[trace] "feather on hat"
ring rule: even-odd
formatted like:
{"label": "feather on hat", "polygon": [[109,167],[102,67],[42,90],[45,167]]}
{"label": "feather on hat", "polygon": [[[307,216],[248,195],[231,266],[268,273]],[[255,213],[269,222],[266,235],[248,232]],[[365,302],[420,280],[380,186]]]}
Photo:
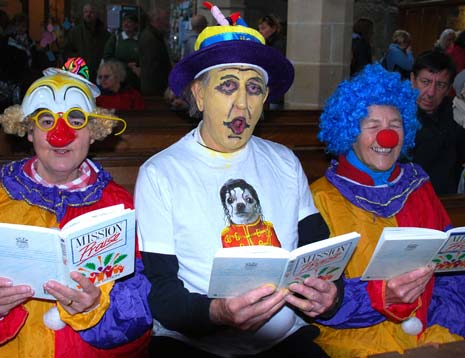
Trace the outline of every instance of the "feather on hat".
{"label": "feather on hat", "polygon": [[259,32],[249,27],[237,13],[233,14],[229,17],[225,17],[216,6],[204,1],[205,6],[210,8],[216,20],[225,25],[207,27],[198,36],[193,53],[183,59],[175,65],[169,76],[169,86],[178,97],[182,96],[183,92],[190,82],[208,70],[229,65],[248,65],[259,69],[263,74],[269,88],[268,100],[274,100],[282,97],[292,84],[294,77],[294,68],[291,62],[280,52],[272,47],[265,44],[265,40]]}

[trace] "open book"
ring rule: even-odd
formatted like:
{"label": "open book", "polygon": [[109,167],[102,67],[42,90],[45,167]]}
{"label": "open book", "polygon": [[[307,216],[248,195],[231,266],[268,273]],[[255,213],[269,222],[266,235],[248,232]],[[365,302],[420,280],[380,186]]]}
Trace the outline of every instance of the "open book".
{"label": "open book", "polygon": [[386,227],[383,231],[369,263],[361,278],[363,280],[387,280],[391,278],[429,264],[436,264],[435,272],[448,272],[465,270],[465,227],[454,228],[446,232],[434,229],[411,227]]}
{"label": "open book", "polygon": [[10,278],[14,285],[23,284],[31,285],[35,292],[34,298],[55,299],[43,289],[43,284],[49,280],[54,280],[73,288],[80,288],[78,284],[70,278],[70,272],[77,271],[97,285],[123,277],[130,274],[134,271],[135,249],[135,215],[133,209],[125,209],[123,204],[119,204],[86,213],[69,221],[62,229],[4,223],[0,223],[0,276]]}
{"label": "open book", "polygon": [[211,273],[208,296],[214,298],[234,297],[243,294],[264,284],[272,284],[279,288],[288,287],[291,283],[300,282],[311,276],[329,280],[335,280],[339,278],[347,264],[361,236],[355,232],[346,234],[305,245],[290,252],[282,248],[271,246],[247,246],[219,249],[215,256]]}

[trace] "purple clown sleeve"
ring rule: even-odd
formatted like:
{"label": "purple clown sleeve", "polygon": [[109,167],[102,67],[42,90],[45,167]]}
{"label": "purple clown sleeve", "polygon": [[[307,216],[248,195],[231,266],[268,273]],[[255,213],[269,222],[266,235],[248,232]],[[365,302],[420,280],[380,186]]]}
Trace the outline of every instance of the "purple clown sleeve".
{"label": "purple clown sleeve", "polygon": [[110,306],[98,324],[91,328],[79,332],[82,339],[95,347],[107,349],[135,340],[144,334],[152,325],[152,315],[149,308],[147,299],[151,286],[146,277],[142,274],[143,268],[143,264],[141,258],[136,258],[136,267],[134,275],[116,282],[110,294]]}
{"label": "purple clown sleeve", "polygon": [[435,284],[433,290],[433,294],[428,311],[428,327],[437,324],[447,328],[453,333],[461,336],[465,336],[465,276],[463,273],[454,275],[438,276],[435,279]]}
{"label": "purple clown sleeve", "polygon": [[344,296],[343,301],[337,313],[328,320],[318,319],[317,322],[323,325],[332,327],[333,328],[360,328],[374,325],[386,320],[386,317],[382,315],[371,307],[371,303],[366,289],[367,285],[367,282],[360,281],[360,278],[348,279],[344,279]]}

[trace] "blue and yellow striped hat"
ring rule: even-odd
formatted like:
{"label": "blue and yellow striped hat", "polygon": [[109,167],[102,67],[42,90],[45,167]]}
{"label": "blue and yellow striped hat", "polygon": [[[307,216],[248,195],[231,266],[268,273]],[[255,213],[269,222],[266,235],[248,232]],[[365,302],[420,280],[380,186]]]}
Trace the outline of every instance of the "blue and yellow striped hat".
{"label": "blue and yellow striped hat", "polygon": [[290,61],[279,51],[272,47],[265,44],[265,39],[258,31],[243,25],[224,25],[222,26],[209,26],[200,33],[195,44],[194,52],[177,63],[171,72],[169,78],[169,86],[177,96],[182,96],[183,92],[192,81],[203,73],[214,68],[230,65],[248,65],[256,68],[262,72],[269,88],[268,100],[280,99],[290,87],[294,78],[294,68]]}

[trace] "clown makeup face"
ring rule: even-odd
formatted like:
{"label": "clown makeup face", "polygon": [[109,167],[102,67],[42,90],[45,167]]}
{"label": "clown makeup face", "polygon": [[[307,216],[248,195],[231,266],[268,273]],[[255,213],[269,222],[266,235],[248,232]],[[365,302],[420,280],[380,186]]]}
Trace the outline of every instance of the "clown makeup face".
{"label": "clown makeup face", "polygon": [[[90,144],[94,141],[87,126],[81,127],[86,124],[86,113],[92,112],[95,107],[95,103],[90,88],[82,82],[69,76],[61,74],[57,74],[49,76],[45,76],[32,84],[26,93],[22,105],[23,113],[27,114],[26,120],[34,120],[34,124],[28,135],[28,140],[32,142],[35,152],[38,157],[38,165],[37,170],[39,175],[50,184],[62,184],[70,182],[79,176],[79,168],[82,162],[87,156]],[[43,128],[38,128],[39,123]]]}
{"label": "clown makeup face", "polygon": [[[359,160],[374,171],[385,171],[390,169],[400,156],[404,137],[403,123],[399,112],[394,106],[380,105],[373,105],[368,108],[368,116],[362,120],[360,126],[361,132],[356,141],[353,145],[353,149]],[[378,133],[387,129],[392,130],[389,132],[395,132],[398,136],[398,142],[392,148],[388,148],[378,143],[379,137],[377,137]]]}
{"label": "clown makeup face", "polygon": [[80,176],[79,169],[81,164],[87,156],[89,148],[94,141],[87,126],[75,131],[75,139],[65,146],[59,147],[55,147],[50,144],[47,138],[48,132],[40,130],[35,123],[28,135],[28,139],[33,145],[35,152],[38,157],[38,164],[37,171],[40,176],[50,184],[63,184],[72,181]]}
{"label": "clown makeup face", "polygon": [[268,94],[268,89],[259,70],[245,65],[243,66],[223,67],[210,70],[208,74],[209,78],[207,84],[197,80],[193,85],[192,89],[199,110],[203,112],[203,124],[201,130],[201,136],[208,148],[221,152],[230,153],[239,150],[248,142],[261,115],[264,103]]}

